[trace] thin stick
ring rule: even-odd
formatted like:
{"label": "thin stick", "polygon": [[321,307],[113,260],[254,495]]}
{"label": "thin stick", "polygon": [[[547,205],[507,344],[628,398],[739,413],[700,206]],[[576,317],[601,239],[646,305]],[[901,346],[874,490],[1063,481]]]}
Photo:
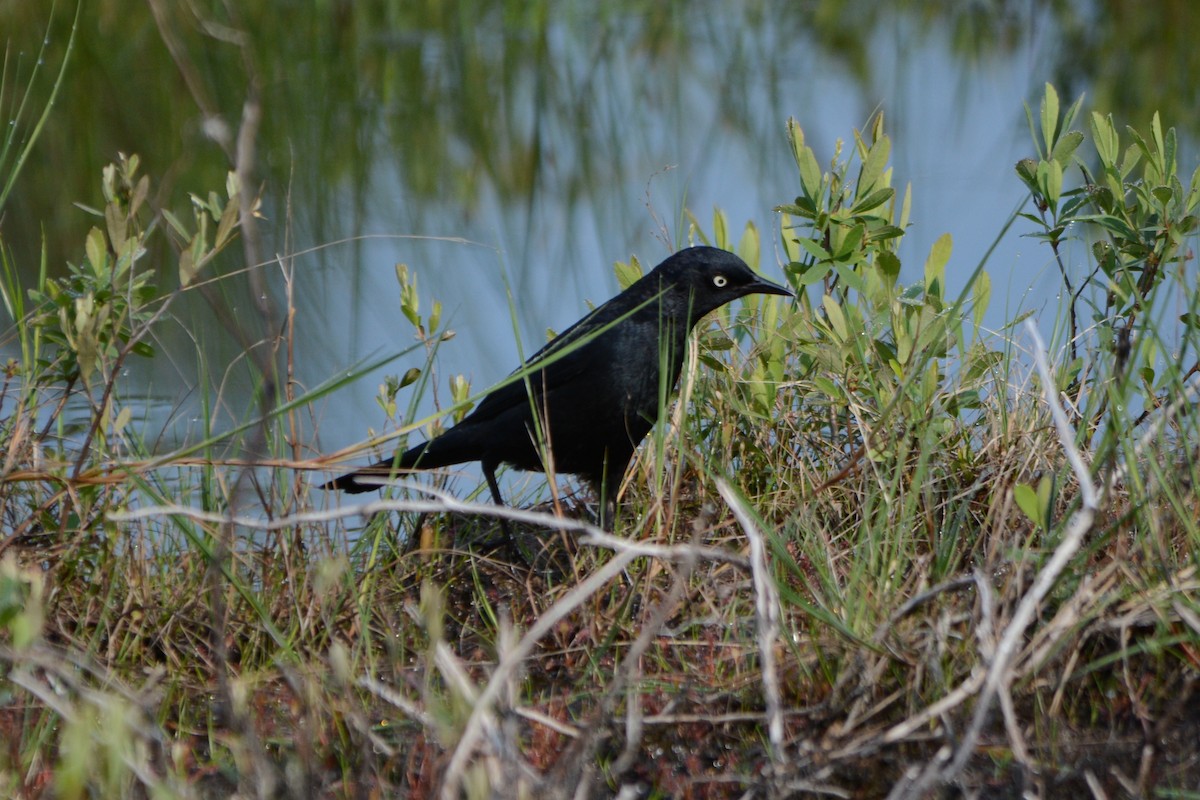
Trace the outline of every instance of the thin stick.
{"label": "thin stick", "polygon": [[774,646],[779,636],[780,626],[779,597],[767,564],[763,537],[741,499],[725,480],[717,479],[717,488],[731,509],[747,537],[750,547],[750,563],[755,594],[755,605],[763,689],[765,695],[767,724],[771,758],[775,777],[780,777],[787,762],[784,747],[783,706],[775,661]]}

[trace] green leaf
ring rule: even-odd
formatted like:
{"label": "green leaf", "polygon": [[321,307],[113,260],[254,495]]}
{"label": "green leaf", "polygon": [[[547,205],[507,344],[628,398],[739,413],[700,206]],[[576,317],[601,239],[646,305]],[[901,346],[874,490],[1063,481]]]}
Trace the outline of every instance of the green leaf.
{"label": "green leaf", "polygon": [[468,401],[470,394],[470,381],[462,374],[450,377],[449,384],[452,399],[454,403],[453,418],[456,423],[462,420],[475,404]]}
{"label": "green leaf", "polygon": [[440,319],[442,314],[442,305],[440,301],[435,300],[433,303],[433,307],[428,321],[429,329],[431,333],[436,331],[440,323]]}
{"label": "green leaf", "polygon": [[1131,126],[1126,125],[1126,131],[1133,141],[1131,146],[1136,146],[1141,151],[1142,155],[1148,159],[1152,158],[1153,152],[1141,133]]}
{"label": "green leaf", "polygon": [[735,345],[734,340],[726,335],[718,333],[704,337],[704,345],[710,350],[719,352],[731,350]]}
{"label": "green leaf", "polygon": [[1070,128],[1078,114],[1084,100],[1084,96],[1082,93],[1062,116],[1062,129],[1066,130]]}
{"label": "green leaf", "polygon": [[1167,130],[1165,139],[1164,162],[1165,168],[1171,177],[1174,175],[1176,167],[1177,139],[1175,128],[1172,127]]}
{"label": "green leaf", "polygon": [[193,256],[192,249],[188,248],[180,252],[178,270],[180,286],[185,287],[189,286],[195,277],[198,271]]}
{"label": "green leaf", "polygon": [[1045,200],[1052,206],[1056,206],[1061,195],[1063,178],[1062,167],[1056,160],[1038,162],[1038,187]]}
{"label": "green leaf", "polygon": [[797,273],[797,286],[806,286],[814,284],[823,280],[831,272],[831,262],[824,261],[819,263],[803,266]]}
{"label": "green leaf", "polygon": [[628,263],[620,261],[613,265],[613,272],[617,277],[617,285],[620,286],[622,291],[637,283],[638,279],[642,277],[642,264],[635,258],[631,258]]}
{"label": "green leaf", "polygon": [[872,243],[882,242],[891,239],[899,238],[903,236],[904,232],[901,228],[891,225],[884,225],[873,229],[868,237],[868,241]]}
{"label": "green leaf", "polygon": [[755,270],[760,268],[760,237],[756,227],[752,222],[747,222],[737,248],[738,255]]}
{"label": "green leaf", "polygon": [[[149,187],[149,176],[142,176],[134,188],[131,197],[128,210],[128,216],[132,218],[138,211],[148,195]],[[137,157],[135,153],[130,159],[132,165]]]}
{"label": "green leaf", "polygon": [[822,183],[822,175],[820,167],[811,148],[804,148],[802,153],[801,170],[802,186],[807,197],[815,203],[821,198]]}
{"label": "green leaf", "polygon": [[1059,109],[1059,101],[1058,94],[1053,86],[1048,81],[1045,85],[1045,93],[1041,105],[1041,125],[1045,147],[1045,153],[1049,154],[1053,152],[1056,140]]}
{"label": "green leaf", "polygon": [[845,316],[842,309],[835,299],[828,295],[825,295],[822,300],[823,305],[830,325],[836,337],[843,342],[849,340],[849,332]]}
{"label": "green leaf", "polygon": [[229,237],[236,226],[240,221],[240,211],[237,202],[230,202],[223,210],[219,220],[213,247],[214,251],[222,249],[228,241]]}
{"label": "green leaf", "polygon": [[991,281],[987,272],[981,269],[973,285],[973,318],[976,328],[982,327],[983,319],[989,306],[992,287]]}
{"label": "green leaf", "polygon": [[1103,116],[1097,112],[1093,112],[1091,116],[1091,128],[1093,136],[1093,143],[1104,167],[1115,169],[1119,148],[1119,136],[1112,121],[1111,115]]}
{"label": "green leaf", "polygon": [[791,263],[799,262],[801,257],[800,248],[796,237],[792,232],[794,228],[799,227],[799,225],[793,225],[793,217],[786,213],[780,214],[780,234],[786,258]]}
{"label": "green leaf", "polygon": [[239,198],[241,191],[241,182],[236,170],[228,170],[226,180],[226,192],[227,198],[231,201],[233,205],[237,206],[238,202],[232,202]]}
{"label": "green leaf", "polygon": [[931,405],[936,395],[941,378],[938,363],[935,359],[929,361],[929,364],[921,378],[921,400],[926,406]]}
{"label": "green leaf", "polygon": [[1120,177],[1125,180],[1139,163],[1145,154],[1145,143],[1141,140],[1139,135],[1131,128],[1126,129],[1136,137],[1136,140],[1127,146],[1119,169]]}
{"label": "green leaf", "polygon": [[118,414],[112,425],[112,432],[119,436],[132,418],[133,409],[129,406],[125,406]]}
{"label": "green leaf", "polygon": [[92,227],[86,237],[85,248],[88,261],[92,268],[94,274],[99,277],[105,275],[107,264],[107,247],[104,235],[99,228]]}
{"label": "green leaf", "polygon": [[829,261],[832,255],[827,251],[817,242],[810,238],[804,237],[800,237],[795,240],[800,246],[814,258],[819,261]]}
{"label": "green leaf", "polygon": [[847,228],[843,228],[841,237],[836,246],[835,259],[839,261],[846,261],[853,255],[861,250],[866,233],[863,225],[857,224]]}
{"label": "green leaf", "polygon": [[412,384],[422,375],[422,370],[416,367],[412,367],[406,371],[399,381],[398,388],[402,388]]}
{"label": "green leaf", "polygon": [[813,378],[813,386],[829,397],[836,399],[840,399],[842,395],[837,386],[832,380],[822,376],[817,376]]}
{"label": "green leaf", "polygon": [[1038,499],[1042,510],[1044,525],[1048,529],[1051,523],[1051,518],[1054,482],[1053,476],[1047,474],[1039,480],[1037,491]]}
{"label": "green leaf", "polygon": [[858,215],[878,207],[891,200],[895,193],[894,189],[889,187],[878,190],[863,198],[854,205],[851,210],[852,214]]}
{"label": "green leaf", "polygon": [[1139,241],[1139,234],[1126,221],[1118,217],[1111,215],[1101,214],[1103,215],[1094,215],[1080,216],[1076,220],[1092,222],[1115,234],[1118,238],[1130,241]]}
{"label": "green leaf", "polygon": [[1083,133],[1079,131],[1069,131],[1064,133],[1055,146],[1052,155],[1053,160],[1057,161],[1062,168],[1067,167],[1074,153],[1084,139]]}
{"label": "green leaf", "polygon": [[853,264],[834,261],[833,268],[843,283],[851,289],[862,294],[866,289],[864,280],[860,273],[855,269]]}
{"label": "green leaf", "polygon": [[415,275],[410,278],[407,265],[402,263],[396,265],[396,272],[401,291],[400,303],[402,312],[405,317],[414,327],[421,328],[421,324],[419,312],[420,304]]}
{"label": "green leaf", "polygon": [[121,253],[127,241],[125,221],[127,220],[116,204],[110,204],[105,207],[104,215],[106,230],[114,252]]}
{"label": "green leaf", "polygon": [[889,251],[879,251],[876,257],[876,264],[880,272],[886,279],[885,283],[891,288],[895,286],[901,270],[901,261],[895,254]]}
{"label": "green leaf", "polygon": [[822,183],[822,172],[812,149],[806,146],[803,131],[794,118],[789,118],[787,125],[790,140],[792,144],[793,154],[800,172],[802,187],[806,196],[814,200],[820,196]]}
{"label": "green leaf", "polygon": [[190,233],[182,223],[173,213],[166,209],[162,209],[161,213],[173,230],[184,240],[190,240]]}
{"label": "green leaf", "polygon": [[1168,186],[1160,185],[1153,188],[1151,192],[1155,198],[1162,206],[1166,206],[1170,202],[1173,197],[1172,189]]}
{"label": "green leaf", "polygon": [[1154,142],[1156,151],[1160,154],[1164,154],[1165,150],[1163,132],[1160,117],[1158,111],[1155,111],[1152,117],[1151,128],[1152,138]]}
{"label": "green leaf", "polygon": [[[811,219],[815,217],[817,213],[816,208],[812,200],[805,197],[797,197],[794,204],[785,204],[774,207],[775,212],[787,215],[799,216],[804,218]],[[790,227],[790,223],[783,226],[786,228]]]}
{"label": "green leaf", "polygon": [[907,365],[913,351],[914,339],[912,330],[913,318],[911,314],[906,314],[895,324],[893,333],[896,347],[896,365],[892,368],[902,380],[905,376],[905,371],[903,367]]}
{"label": "green leaf", "polygon": [[899,304],[913,308],[922,308],[925,304],[925,288],[923,284],[918,283],[907,287],[896,299]]}
{"label": "green leaf", "polygon": [[927,293],[941,297],[942,284],[945,270],[952,252],[952,236],[948,233],[944,233],[935,242],[925,263],[924,270],[924,281]]}
{"label": "green leaf", "polygon": [[1022,483],[1015,485],[1013,489],[1014,499],[1019,507],[1030,521],[1037,525],[1040,518],[1040,510],[1038,505],[1036,492],[1031,486]]}
{"label": "green leaf", "polygon": [[1019,161],[1015,166],[1015,170],[1019,177],[1028,187],[1031,191],[1038,192],[1037,171],[1038,161],[1031,158],[1026,158]]}
{"label": "green leaf", "polygon": [[871,147],[860,173],[855,194],[856,201],[872,191],[886,168],[890,153],[890,141],[888,137],[884,136]]}
{"label": "green leaf", "polygon": [[720,249],[728,249],[728,223],[726,214],[718,207],[713,211],[713,226],[714,240],[713,244]]}

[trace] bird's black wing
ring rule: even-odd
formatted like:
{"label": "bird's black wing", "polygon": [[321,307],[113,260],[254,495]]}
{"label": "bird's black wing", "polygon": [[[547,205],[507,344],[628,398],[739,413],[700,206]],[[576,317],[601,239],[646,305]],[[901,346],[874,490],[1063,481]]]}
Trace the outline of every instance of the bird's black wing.
{"label": "bird's black wing", "polygon": [[[514,407],[529,404],[531,389],[535,397],[551,393],[558,387],[596,369],[599,363],[592,354],[598,347],[597,339],[605,333],[564,353],[558,353],[573,342],[583,338],[589,332],[596,330],[601,326],[581,327],[586,318],[562,335],[553,340],[527,360],[525,364],[509,375],[509,381],[490,392],[468,416],[474,422],[483,422],[494,418]],[[562,341],[568,332],[576,334],[570,341]],[[545,366],[539,369],[539,362],[545,362]]]}
{"label": "bird's black wing", "polygon": [[[561,386],[603,366],[607,361],[596,354],[606,348],[605,338],[609,338],[615,324],[641,309],[645,305],[622,294],[597,308],[568,328],[528,358],[522,366],[510,373],[509,382],[490,392],[471,413],[468,418],[473,424],[487,421],[519,405],[529,405],[531,389],[538,396],[548,395]],[[537,368],[540,362],[545,362],[545,368]],[[526,378],[513,378],[523,374]]]}

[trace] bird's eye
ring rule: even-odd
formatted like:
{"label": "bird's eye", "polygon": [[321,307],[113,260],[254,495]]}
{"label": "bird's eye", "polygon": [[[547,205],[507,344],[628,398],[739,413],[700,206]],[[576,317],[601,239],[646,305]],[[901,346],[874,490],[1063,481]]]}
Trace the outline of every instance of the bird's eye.
{"label": "bird's eye", "polygon": [[718,288],[722,288],[726,286],[728,282],[727,278],[723,275],[717,275],[713,277],[713,281],[714,285]]}

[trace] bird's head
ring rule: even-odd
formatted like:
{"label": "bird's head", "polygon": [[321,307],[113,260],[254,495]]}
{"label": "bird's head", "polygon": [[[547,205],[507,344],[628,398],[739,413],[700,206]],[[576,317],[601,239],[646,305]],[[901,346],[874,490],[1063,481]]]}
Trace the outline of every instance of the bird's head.
{"label": "bird's head", "polygon": [[755,293],[794,296],[789,289],[760,277],[739,257],[727,251],[707,246],[696,246],[679,251],[662,262],[644,279],[663,292],[663,305],[672,313],[686,314],[692,325],[710,312],[740,297]]}

